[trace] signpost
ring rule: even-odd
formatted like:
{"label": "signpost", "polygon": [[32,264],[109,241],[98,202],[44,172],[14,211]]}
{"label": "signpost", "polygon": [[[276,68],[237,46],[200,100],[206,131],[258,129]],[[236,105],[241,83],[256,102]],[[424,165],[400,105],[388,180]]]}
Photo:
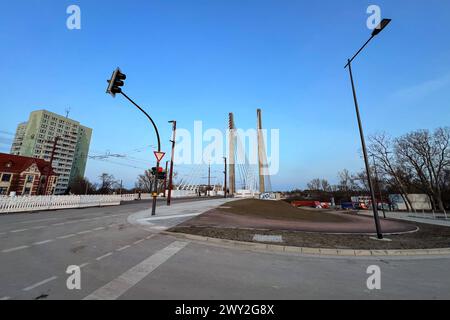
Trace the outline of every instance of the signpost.
{"label": "signpost", "polygon": [[156,166],[156,173],[154,176],[154,190],[152,194],[153,198],[153,202],[152,215],[154,215],[156,204],[156,200],[158,193],[158,171],[160,162],[163,158],[165,154],[165,152],[158,151],[154,151],[154,155],[155,155],[157,161]]}

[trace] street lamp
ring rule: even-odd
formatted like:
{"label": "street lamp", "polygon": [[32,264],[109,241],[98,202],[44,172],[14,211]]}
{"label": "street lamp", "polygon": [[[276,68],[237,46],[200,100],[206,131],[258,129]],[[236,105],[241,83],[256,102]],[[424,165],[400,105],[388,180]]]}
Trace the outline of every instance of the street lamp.
{"label": "street lamp", "polygon": [[391,19],[383,19],[379,25],[374,29],[369,39],[356,53],[351,59],[348,59],[348,61],[344,68],[348,67],[350,76],[355,107],[359,130],[361,142],[365,165],[369,188],[370,190],[375,223],[376,231],[378,239],[383,239],[378,213],[378,209],[376,205],[376,200],[371,178],[370,166],[369,164],[363,130],[356,93],[352,71],[351,66],[352,61],[356,58],[361,51],[365,48],[372,39],[376,36],[390,23]]}

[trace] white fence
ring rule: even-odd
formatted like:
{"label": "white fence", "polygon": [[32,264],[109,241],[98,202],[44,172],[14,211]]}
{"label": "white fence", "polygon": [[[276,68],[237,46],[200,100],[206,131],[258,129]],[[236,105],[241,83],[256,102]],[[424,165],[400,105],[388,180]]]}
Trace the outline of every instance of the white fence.
{"label": "white fence", "polygon": [[121,199],[120,195],[56,195],[54,196],[12,196],[14,197],[4,196],[0,197],[0,213],[21,212],[59,209],[78,208],[100,206],[120,205]]}
{"label": "white fence", "polygon": [[[101,206],[109,206],[120,205],[121,202],[129,202],[139,199],[139,194],[108,195],[64,195],[42,196],[0,196],[0,213],[24,212],[29,211],[36,211],[75,208],[79,208]],[[178,190],[173,190],[172,197],[177,198],[195,196],[195,193],[181,192]],[[148,193],[140,193],[140,199],[144,200],[152,199],[152,195]]]}

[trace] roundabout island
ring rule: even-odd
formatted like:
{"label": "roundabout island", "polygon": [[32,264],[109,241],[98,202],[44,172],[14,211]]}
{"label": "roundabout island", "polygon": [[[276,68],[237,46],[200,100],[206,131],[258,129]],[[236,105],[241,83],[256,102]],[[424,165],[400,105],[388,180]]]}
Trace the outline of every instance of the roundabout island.
{"label": "roundabout island", "polygon": [[381,226],[383,234],[388,237],[390,241],[378,241],[373,239],[375,228],[372,217],[363,216],[351,211],[340,211],[319,209],[297,208],[284,201],[267,201],[252,199],[244,199],[230,202],[171,228],[169,232],[173,233],[194,235],[225,240],[271,244],[287,246],[329,249],[378,250],[406,250],[450,248],[450,228],[446,227],[405,221],[393,219],[381,219]]}

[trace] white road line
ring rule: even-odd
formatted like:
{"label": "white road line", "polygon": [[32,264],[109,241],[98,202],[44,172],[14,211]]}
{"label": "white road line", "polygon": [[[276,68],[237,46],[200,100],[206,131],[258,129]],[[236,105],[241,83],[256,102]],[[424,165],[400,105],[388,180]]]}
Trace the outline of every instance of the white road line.
{"label": "white road line", "polygon": [[140,243],[144,241],[145,241],[145,239],[141,239],[139,240],[134,242],[133,245],[139,244]]}
{"label": "white road line", "polygon": [[99,227],[91,230],[96,231],[97,231],[105,229],[105,227]]}
{"label": "white road line", "polygon": [[0,232],[0,235],[6,234],[6,232]]}
{"label": "white road line", "polygon": [[26,231],[29,229],[19,229],[10,231],[12,233],[16,233]]}
{"label": "white road line", "polygon": [[21,246],[13,248],[2,250],[2,253],[7,253],[20,250],[22,249],[29,248],[29,246],[25,245],[23,246]]}
{"label": "white road line", "polygon": [[131,247],[131,245],[127,245],[125,246],[124,246],[120,248],[116,249],[116,251],[120,251],[119,252]]}
{"label": "white road line", "polygon": [[98,289],[83,299],[85,300],[114,300],[118,298],[143,279],[167,260],[185,247],[189,243],[187,242],[175,241],[163,249],[157,252],[121,275],[104,286]]}
{"label": "white road line", "polygon": [[80,269],[85,267],[91,263],[89,262],[85,262],[87,263],[84,263],[79,266],[80,268]]}
{"label": "white road line", "polygon": [[112,255],[114,253],[110,252],[106,254],[96,258],[97,261],[99,261],[107,257]]}
{"label": "white road line", "polygon": [[57,223],[51,225],[53,226],[57,226],[64,225],[67,223],[65,222],[60,222],[62,223]]}
{"label": "white road line", "polygon": [[48,227],[49,226],[36,226],[32,227],[32,229],[40,229]]}
{"label": "white road line", "polygon": [[156,235],[150,235],[145,238],[147,240],[152,238]]}
{"label": "white road line", "polygon": [[65,239],[76,236],[76,234],[69,234],[67,235],[62,236],[56,238],[58,239]]}
{"label": "white road line", "polygon": [[5,297],[1,297],[0,300],[0,301],[4,300],[8,300],[11,298],[7,296],[3,296]]}
{"label": "white road line", "polygon": [[153,217],[149,218],[141,219],[138,221],[147,221],[164,220],[177,218],[186,217],[194,216],[202,214],[200,212],[198,213],[181,214],[175,215],[161,216],[157,217]]}
{"label": "white road line", "polygon": [[92,232],[92,230],[85,230],[87,231],[83,231],[76,233],[80,235],[82,234],[86,234]]}
{"label": "white road line", "polygon": [[40,245],[52,242],[55,240],[53,239],[48,239],[50,240],[46,240],[38,242],[33,243],[33,245]]}
{"label": "white road line", "polygon": [[69,224],[78,223],[78,221],[76,220],[74,221],[69,221],[65,222],[65,224]]}
{"label": "white road line", "polygon": [[46,221],[50,221],[57,220],[60,218],[50,218],[46,219],[42,219],[30,220],[20,222],[16,222],[20,224],[32,223]]}
{"label": "white road line", "polygon": [[23,289],[23,291],[29,291],[37,287],[47,283],[54,280],[58,278],[57,276],[52,276],[54,277],[49,278],[37,283]]}

